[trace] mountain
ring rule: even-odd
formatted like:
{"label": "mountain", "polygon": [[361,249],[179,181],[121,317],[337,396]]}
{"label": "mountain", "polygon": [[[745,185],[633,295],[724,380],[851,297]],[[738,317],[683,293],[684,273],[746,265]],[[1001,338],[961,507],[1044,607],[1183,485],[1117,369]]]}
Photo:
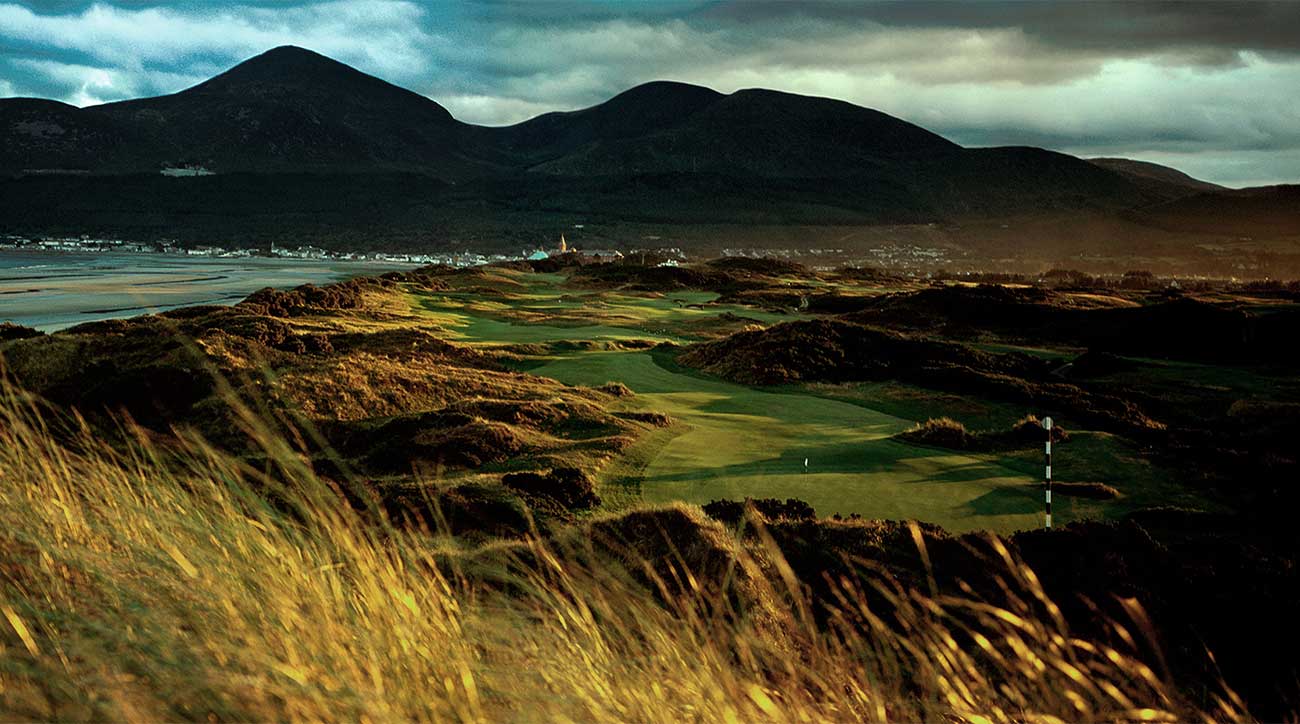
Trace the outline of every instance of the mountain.
{"label": "mountain", "polygon": [[124,148],[141,146],[141,139],[135,138],[127,128],[112,120],[57,101],[26,98],[0,99],[0,172],[45,171],[75,172],[116,167],[118,154]]}
{"label": "mountain", "polygon": [[1300,243],[1300,185],[1278,185],[1265,187],[1197,193],[1133,211],[1132,215],[1150,226],[1180,233],[1213,233],[1233,237],[1238,241],[1250,242],[1276,240]]}
{"label": "mountain", "polygon": [[[1198,193],[1218,200],[1225,191],[1167,168],[1123,159],[1081,159],[1035,147],[965,148],[903,119],[841,101],[759,89],[724,94],[701,86],[662,81],[637,86],[588,109],[546,114],[506,128],[461,123],[438,103],[308,50],[284,46],[256,56],[197,86],[170,95],[82,108],[36,99],[0,99],[0,233],[88,233],[246,243],[275,239],[301,239],[339,246],[396,244],[426,248],[466,245],[511,247],[567,222],[606,229],[603,244],[638,239],[664,225],[725,230],[732,240],[756,225],[779,229],[944,224],[988,239],[1047,214],[1066,230],[1077,216],[1174,229],[1181,206],[1159,214],[1142,211]],[[176,180],[158,172],[176,166],[202,167],[216,176]],[[778,230],[776,238],[807,238]],[[827,230],[831,239],[853,237]]]}
{"label": "mountain", "polygon": [[[88,159],[92,170],[155,172],[164,166],[199,165],[219,172],[327,170],[331,171],[420,170],[442,177],[463,178],[493,172],[489,153],[477,153],[466,137],[468,127],[432,100],[360,72],[343,64],[302,48],[284,47],[266,52],[192,88],[167,96],[113,103],[80,109],[48,108],[41,123],[72,130],[80,138],[82,126],[100,131],[91,141],[112,138],[112,145],[128,145],[118,153],[104,153],[102,142],[83,149],[77,160]],[[47,158],[27,159],[26,168],[35,160],[54,166],[70,156],[44,138],[44,146],[32,149],[47,151]]]}
{"label": "mountain", "polygon": [[839,101],[754,89],[724,95],[709,89],[679,83],[657,82],[635,87],[598,106],[575,112],[547,114],[502,131],[510,147],[523,150],[531,163],[527,170],[554,175],[620,175],[630,173],[716,173],[782,178],[846,177],[861,174],[880,164],[902,158],[918,158],[960,150],[958,146],[922,128],[876,111]]}
{"label": "mountain", "polygon": [[1098,157],[1086,160],[1097,166],[1126,176],[1149,189],[1163,192],[1173,196],[1184,196],[1194,192],[1223,191],[1225,187],[1197,179],[1177,169],[1149,162],[1123,158]]}
{"label": "mountain", "polygon": [[[507,128],[485,128],[462,123],[436,102],[303,48],[281,47],[259,55],[199,85],[171,95],[77,109],[59,104],[27,112],[39,118],[25,126],[8,122],[5,136],[19,135],[32,125],[68,130],[64,135],[25,136],[24,155],[5,164],[0,171],[75,165],[96,173],[153,172],[168,166],[195,165],[217,173],[352,172],[414,171],[452,182],[518,179],[524,175],[573,179],[621,179],[686,174],[743,180],[745,185],[782,192],[791,180],[838,179],[856,196],[885,193],[922,216],[953,209],[986,207],[990,188],[1005,197],[1017,188],[1083,205],[1121,205],[1139,198],[1140,190],[1120,175],[1099,173],[1066,155],[1041,153],[1027,164],[1024,149],[969,151],[925,129],[889,115],[841,101],[756,89],[726,94],[684,83],[656,82],[635,87],[597,106],[568,113],[550,113]],[[14,115],[13,101],[1,101],[0,114]],[[1072,179],[1085,178],[1082,189]]]}
{"label": "mountain", "polygon": [[599,105],[576,111],[547,113],[519,124],[501,129],[492,129],[498,143],[520,158],[526,167],[553,161],[592,146],[646,137],[680,124],[702,109],[726,97],[714,90],[684,83],[657,81],[632,88]]}

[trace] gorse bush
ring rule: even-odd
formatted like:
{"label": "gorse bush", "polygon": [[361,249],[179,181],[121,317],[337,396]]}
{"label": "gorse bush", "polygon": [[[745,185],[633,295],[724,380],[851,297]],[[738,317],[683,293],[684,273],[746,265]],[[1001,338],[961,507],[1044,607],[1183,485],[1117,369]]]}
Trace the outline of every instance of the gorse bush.
{"label": "gorse bush", "polygon": [[569,467],[554,468],[546,474],[531,472],[523,472],[509,473],[503,476],[502,482],[506,487],[526,495],[551,500],[567,509],[589,508],[600,504],[600,499],[589,476],[583,470]]}
{"label": "gorse bush", "polygon": [[792,498],[783,500],[772,498],[746,498],[742,501],[728,500],[715,500],[702,506],[702,511],[711,518],[733,525],[744,522],[747,508],[768,520],[809,520],[817,518],[815,509],[805,501]]}
{"label": "gorse bush", "polygon": [[[930,418],[896,435],[897,439],[913,444],[960,450],[981,451],[985,452],[1022,449],[1041,445],[1047,438],[1048,433],[1042,426],[1042,422],[1036,415],[1027,415],[1015,423],[1008,429],[1000,430],[970,431],[960,422],[948,417]],[[1059,423],[1054,425],[1050,434],[1053,442],[1066,442],[1069,438],[1068,432]]]}
{"label": "gorse bush", "polygon": [[965,449],[973,445],[975,437],[963,424],[948,417],[931,418],[898,435],[899,439],[913,443],[955,449]]}
{"label": "gorse bush", "polygon": [[[49,430],[55,419],[10,388],[0,391],[0,717],[6,720],[374,720],[783,721],[868,720],[915,721],[1204,720],[1245,716],[1228,694],[1212,712],[1192,708],[1154,668],[1127,651],[1074,637],[1029,570],[1004,553],[993,574],[1017,593],[1008,606],[911,590],[868,578],[838,580],[832,616],[813,618],[805,591],[778,555],[735,548],[734,570],[721,584],[747,587],[745,597],[723,597],[683,568],[668,569],[582,554],[591,547],[549,538],[461,553],[427,532],[387,525],[380,511],[357,511],[245,410],[238,417],[267,455],[256,470],[185,436],[162,447],[140,432],[131,443],[111,449],[73,419],[57,437]],[[730,532],[692,508],[677,506],[672,517],[706,532],[719,551],[729,550]],[[889,599],[889,620],[868,604],[867,585]],[[275,507],[263,498],[267,489],[276,490]]]}

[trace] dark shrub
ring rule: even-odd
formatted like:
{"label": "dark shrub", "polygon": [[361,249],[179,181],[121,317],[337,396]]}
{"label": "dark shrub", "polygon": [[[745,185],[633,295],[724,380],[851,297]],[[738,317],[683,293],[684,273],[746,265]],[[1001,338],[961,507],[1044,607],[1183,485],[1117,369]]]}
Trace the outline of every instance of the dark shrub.
{"label": "dark shrub", "polygon": [[633,391],[624,384],[620,382],[609,382],[596,388],[598,391],[617,397],[630,397],[634,395]]}
{"label": "dark shrub", "polygon": [[765,519],[769,521],[780,520],[816,520],[816,510],[808,503],[799,499],[789,498],[783,501],[773,498],[765,498],[759,499],[747,498],[743,501],[723,500],[713,501],[703,506],[703,511],[710,517],[728,524],[738,524],[743,520],[746,507],[751,507]]}
{"label": "dark shrub", "polygon": [[[1042,421],[1036,415],[1028,415],[1013,425],[1009,434],[1009,443],[1030,444],[1036,444],[1044,442],[1047,437],[1047,432],[1043,427]],[[1068,441],[1069,435],[1066,429],[1055,421],[1050,435],[1053,442],[1063,442]]]}
{"label": "dark shrub", "polygon": [[1112,486],[1095,482],[1054,482],[1052,488],[1054,493],[1065,496],[1095,500],[1112,500],[1120,496],[1120,492]]}
{"label": "dark shrub", "polygon": [[707,265],[716,269],[737,272],[746,272],[756,274],[774,276],[796,276],[805,277],[809,275],[809,270],[803,265],[796,262],[768,257],[755,258],[743,257],[724,257],[708,261]]}
{"label": "dark shrub", "polygon": [[403,472],[425,464],[475,468],[484,464],[504,460],[525,450],[525,444],[508,425],[474,419],[447,411],[397,418],[383,425],[373,432],[348,441],[350,447],[370,450],[365,459],[367,465],[376,470]]}
{"label": "dark shrub", "polygon": [[645,423],[657,427],[666,427],[673,424],[673,418],[664,413],[649,411],[643,412],[632,412],[616,413],[616,416],[625,419]]}
{"label": "dark shrub", "polygon": [[94,365],[93,373],[87,375],[89,381],[80,385],[68,384],[50,392],[52,399],[66,400],[87,410],[126,411],[136,421],[148,427],[161,428],[183,416],[197,403],[211,393],[214,387],[214,380],[202,370],[162,365],[121,369],[111,362]]}
{"label": "dark shrub", "polygon": [[18,339],[22,339],[40,336],[44,333],[34,329],[9,322],[0,323],[0,342]]}
{"label": "dark shrub", "polygon": [[590,508],[600,504],[600,499],[589,476],[582,470],[575,468],[555,468],[545,475],[534,472],[521,472],[505,474],[502,479],[503,485],[527,496],[552,500],[566,509],[579,509]]}
{"label": "dark shrub", "polygon": [[441,490],[431,486],[398,484],[385,485],[371,482],[339,487],[351,505],[362,511],[378,508],[391,521],[400,525],[409,525],[457,536],[519,537],[531,532],[531,522],[528,508],[519,497],[498,486],[467,484]]}
{"label": "dark shrub", "polygon": [[[932,418],[923,423],[894,437],[906,443],[951,449],[987,452],[1022,449],[1041,445],[1047,440],[1047,433],[1038,417],[1034,415],[1027,415],[1007,430],[972,432],[968,431],[962,423],[948,418]],[[1051,434],[1052,442],[1066,442],[1069,438],[1067,431],[1058,424],[1054,424]]]}
{"label": "dark shrub", "polygon": [[269,287],[255,292],[237,305],[254,313],[278,317],[294,317],[342,309],[355,309],[364,306],[364,293],[367,289],[392,283],[386,280],[357,278],[320,287],[310,284],[305,284],[290,290],[279,290]]}
{"label": "dark shrub", "polygon": [[930,419],[897,436],[901,440],[908,443],[953,449],[965,449],[973,447],[975,436],[968,431],[963,424],[950,418],[944,417]]}

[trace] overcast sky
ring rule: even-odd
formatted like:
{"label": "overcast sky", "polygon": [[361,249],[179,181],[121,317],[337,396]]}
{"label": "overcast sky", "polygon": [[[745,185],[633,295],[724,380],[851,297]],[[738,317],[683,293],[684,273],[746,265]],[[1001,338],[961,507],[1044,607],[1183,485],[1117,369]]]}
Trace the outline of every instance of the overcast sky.
{"label": "overcast sky", "polygon": [[728,2],[550,2],[366,0],[253,0],[229,4],[207,0],[64,0],[0,2],[0,96],[40,96],[83,105],[181,90],[271,47],[287,44],[305,46],[433,98],[462,120],[490,125],[516,122],[546,111],[586,107],[643,81],[674,78],[723,90],[762,87],[840,98],[902,117],[966,145],[1036,144],[1084,156],[1117,155],[1169,164],[1205,179],[1233,186],[1300,182],[1300,2],[1143,3],[1139,2],[856,2],[852,3]]}

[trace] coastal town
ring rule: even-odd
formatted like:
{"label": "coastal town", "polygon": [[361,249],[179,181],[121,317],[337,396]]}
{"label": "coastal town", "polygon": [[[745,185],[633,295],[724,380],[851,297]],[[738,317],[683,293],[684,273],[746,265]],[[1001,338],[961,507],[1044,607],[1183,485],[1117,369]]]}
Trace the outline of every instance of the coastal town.
{"label": "coastal town", "polygon": [[[93,254],[119,253],[134,254],[163,254],[179,256],[238,259],[258,257],[328,261],[369,262],[466,267],[509,261],[536,261],[563,254],[577,255],[592,263],[613,262],[623,258],[623,252],[609,249],[581,249],[570,247],[562,233],[557,244],[524,250],[515,255],[500,253],[487,254],[466,250],[431,253],[411,253],[376,251],[364,252],[341,252],[313,246],[286,246],[270,243],[266,248],[228,248],[212,245],[183,245],[174,239],[146,242],[88,236],[47,238],[32,238],[16,235],[0,235],[0,250],[17,250]],[[678,247],[650,250],[638,250],[634,253],[652,254],[664,264],[673,265],[686,258]]]}
{"label": "coastal town", "polygon": [[[180,256],[235,259],[242,258],[271,258],[350,262],[368,262],[465,267],[512,261],[537,261],[561,255],[574,255],[589,263],[609,263],[628,258],[639,262],[652,259],[657,264],[674,267],[688,259],[680,247],[639,248],[626,250],[581,248],[570,244],[561,233],[558,242],[543,243],[515,254],[482,252],[466,249],[426,253],[383,251],[338,251],[310,245],[291,246],[272,243],[260,248],[230,248],[209,244],[191,245],[172,239],[145,241],[94,237],[89,235],[40,238],[9,234],[0,236],[0,249],[92,254],[163,254]],[[814,268],[840,266],[869,266],[900,271],[929,269],[955,261],[952,249],[890,243],[856,254],[849,254],[843,249],[821,248],[727,248],[720,250],[719,257],[777,258],[800,262]]]}

